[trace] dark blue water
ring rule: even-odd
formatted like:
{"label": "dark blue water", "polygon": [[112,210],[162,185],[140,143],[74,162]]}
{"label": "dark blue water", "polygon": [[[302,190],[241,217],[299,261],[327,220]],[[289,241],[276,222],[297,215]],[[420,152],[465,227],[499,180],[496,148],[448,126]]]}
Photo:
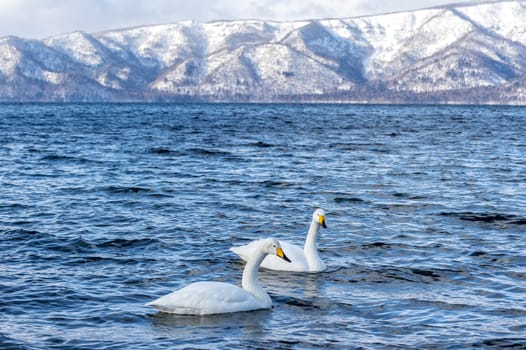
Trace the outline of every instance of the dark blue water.
{"label": "dark blue water", "polygon": [[[0,349],[19,349],[294,348],[494,348],[526,346],[526,109],[507,107],[444,107],[281,105],[33,105],[0,105]],[[203,317],[164,315],[142,304],[196,280],[216,280],[239,284],[243,265],[227,248],[269,235],[302,244],[312,211],[316,206],[326,209],[329,229],[323,231],[318,245],[329,270],[320,274],[307,274],[261,271],[261,281],[275,302],[272,310]]]}

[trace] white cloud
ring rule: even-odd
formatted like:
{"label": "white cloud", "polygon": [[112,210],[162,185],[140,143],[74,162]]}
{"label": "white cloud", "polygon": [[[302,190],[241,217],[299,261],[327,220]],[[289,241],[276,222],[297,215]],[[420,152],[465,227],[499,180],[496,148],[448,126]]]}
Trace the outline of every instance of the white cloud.
{"label": "white cloud", "polygon": [[34,38],[41,38],[66,32],[80,30],[91,32],[148,24],[170,23],[185,20],[193,20],[204,22],[215,20],[248,19],[289,20],[320,18],[350,17],[433,6],[450,2],[452,0],[413,0],[401,2],[395,2],[388,0],[248,0],[112,0],[0,0],[0,37],[10,35]]}

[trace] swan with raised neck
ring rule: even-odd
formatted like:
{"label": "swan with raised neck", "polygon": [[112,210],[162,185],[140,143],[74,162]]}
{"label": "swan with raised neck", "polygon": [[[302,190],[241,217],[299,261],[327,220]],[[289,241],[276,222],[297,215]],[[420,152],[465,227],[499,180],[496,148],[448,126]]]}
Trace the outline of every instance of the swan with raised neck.
{"label": "swan with raised neck", "polygon": [[[320,227],[326,228],[326,215],[324,209],[317,209],[312,213],[312,218],[303,247],[298,245],[293,244],[286,241],[280,241],[281,245],[286,252],[292,263],[284,263],[274,256],[270,255],[266,256],[261,263],[261,267],[274,270],[305,272],[319,272],[326,269],[326,265],[320,258],[317,248],[317,243]],[[248,261],[258,247],[260,240],[257,240],[245,245],[231,248],[230,250],[240,256],[243,260]]]}
{"label": "swan with raised neck", "polygon": [[193,283],[183,288],[166,295],[146,304],[154,307],[160,311],[169,313],[202,315],[256,310],[260,309],[271,308],[272,304],[270,297],[261,286],[258,280],[258,270],[261,263],[269,253],[281,259],[290,262],[277,240],[270,238],[261,241],[249,259],[244,269],[242,279],[242,288],[228,283],[210,281]]}

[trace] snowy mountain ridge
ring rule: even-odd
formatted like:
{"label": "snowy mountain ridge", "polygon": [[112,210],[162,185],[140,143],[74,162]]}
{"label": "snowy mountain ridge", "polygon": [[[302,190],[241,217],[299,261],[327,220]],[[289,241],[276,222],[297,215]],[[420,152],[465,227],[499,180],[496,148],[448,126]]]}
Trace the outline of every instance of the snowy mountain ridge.
{"label": "snowy mountain ridge", "polygon": [[0,101],[215,101],[270,102],[307,101],[335,102],[426,103],[485,103],[526,104],[526,1],[500,1],[457,4],[414,11],[353,18],[278,22],[254,20],[201,23],[187,21],[171,24],[138,27],[91,34],[77,32],[55,36],[42,40],[32,40],[15,37],[0,38]]}

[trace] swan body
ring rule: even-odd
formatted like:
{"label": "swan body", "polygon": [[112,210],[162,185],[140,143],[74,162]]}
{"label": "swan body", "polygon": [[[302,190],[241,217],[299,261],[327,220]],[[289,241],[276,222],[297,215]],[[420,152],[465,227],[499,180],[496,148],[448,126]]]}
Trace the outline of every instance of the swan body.
{"label": "swan body", "polygon": [[267,254],[272,254],[286,261],[290,261],[277,240],[269,238],[259,241],[259,245],[253,250],[243,271],[242,288],[228,283],[210,281],[193,283],[183,288],[166,295],[146,304],[166,313],[201,315],[238,312],[272,308],[272,302],[269,296],[258,282],[258,270],[261,263]]}
{"label": "swan body", "polygon": [[[281,242],[282,249],[287,252],[287,256],[291,259],[291,263],[284,263],[275,256],[271,255],[266,256],[261,264],[261,267],[274,270],[301,272],[319,272],[325,270],[326,266],[319,256],[317,249],[317,239],[320,227],[326,228],[325,213],[323,209],[316,209],[313,214],[311,223],[307,235],[305,243],[303,247],[284,241]],[[247,261],[254,253],[259,245],[261,244],[261,240],[255,240],[246,245],[230,248],[230,250],[240,256],[243,260]]]}

